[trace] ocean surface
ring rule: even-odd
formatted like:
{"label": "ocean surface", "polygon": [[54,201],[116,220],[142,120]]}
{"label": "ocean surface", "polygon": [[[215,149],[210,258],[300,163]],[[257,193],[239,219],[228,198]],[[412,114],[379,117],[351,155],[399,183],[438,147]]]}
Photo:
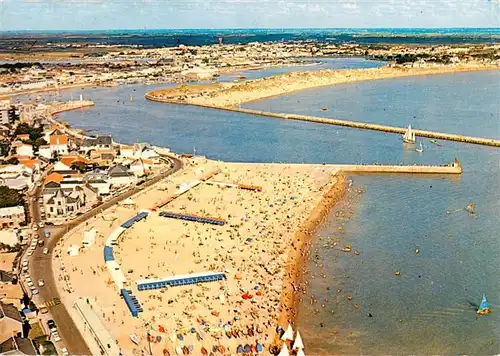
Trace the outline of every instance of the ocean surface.
{"label": "ocean surface", "polygon": [[[59,114],[60,118],[74,126],[113,135],[118,142],[146,141],[168,147],[177,152],[196,152],[212,158],[231,161],[317,163],[397,163],[438,164],[447,163],[458,157],[463,166],[462,176],[427,176],[393,175],[351,176],[354,189],[365,188],[367,192],[355,196],[343,209],[353,212],[350,219],[336,217],[336,208],[318,232],[307,268],[309,286],[299,310],[298,326],[304,339],[307,354],[431,354],[454,355],[459,354],[490,355],[500,353],[500,277],[500,249],[498,230],[500,222],[500,149],[443,141],[440,147],[423,138],[424,154],[417,153],[412,146],[404,145],[398,135],[303,122],[288,121],[186,106],[170,105],[145,101],[142,96],[148,91],[165,85],[138,86],[112,88],[82,89],[61,92],[60,98],[78,97],[80,93],[96,102],[96,107]],[[245,105],[252,108],[319,115],[404,126],[410,123],[418,128],[500,139],[500,78],[498,72],[471,73],[360,82],[298,92]],[[476,317],[473,305],[479,303],[484,292],[494,311],[489,317]],[[360,252],[360,256],[339,251],[339,247],[347,244]],[[464,209],[473,200],[476,204],[476,216],[470,216]],[[319,302],[310,304],[312,295]],[[320,111],[321,106],[327,106],[328,111]]]}
{"label": "ocean surface", "polygon": [[350,28],[310,29],[201,29],[127,30],[91,31],[1,31],[0,50],[8,50],[15,46],[36,38],[38,45],[64,43],[86,43],[143,47],[145,48],[170,47],[182,44],[192,46],[214,44],[219,42],[219,37],[223,37],[223,43],[230,44],[244,44],[252,42],[301,41],[310,41],[327,42],[339,44],[346,43],[371,44],[449,44],[472,43],[497,43],[500,38],[500,28],[422,28],[408,29],[400,28],[354,29]]}

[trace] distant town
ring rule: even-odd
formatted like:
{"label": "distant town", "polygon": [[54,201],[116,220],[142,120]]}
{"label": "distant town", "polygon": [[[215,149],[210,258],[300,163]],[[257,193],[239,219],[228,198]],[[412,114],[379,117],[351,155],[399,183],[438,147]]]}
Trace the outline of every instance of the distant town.
{"label": "distant town", "polygon": [[433,64],[440,65],[456,65],[476,63],[482,65],[498,64],[500,60],[500,45],[467,45],[405,46],[341,44],[310,42],[261,43],[256,42],[245,45],[229,45],[189,46],[181,45],[169,48],[144,49],[136,48],[117,48],[112,46],[84,45],[69,44],[61,51],[60,44],[51,50],[38,52],[34,49],[10,53],[0,53],[0,60],[9,61],[0,65],[0,95],[33,91],[86,86],[114,86],[127,83],[186,82],[198,80],[211,80],[221,74],[251,69],[302,64],[314,65],[322,58],[340,56],[353,56],[392,62],[397,65],[402,65],[412,67]]}

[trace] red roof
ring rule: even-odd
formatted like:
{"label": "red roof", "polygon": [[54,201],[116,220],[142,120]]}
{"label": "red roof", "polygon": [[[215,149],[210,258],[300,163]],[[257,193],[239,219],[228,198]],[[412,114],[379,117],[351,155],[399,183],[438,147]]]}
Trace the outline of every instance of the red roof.
{"label": "red roof", "polygon": [[68,137],[65,135],[53,135],[51,136],[50,137],[50,145],[63,145],[68,143]]}
{"label": "red roof", "polygon": [[62,156],[60,159],[61,162],[67,166],[70,167],[72,163],[77,162],[81,162],[85,164],[88,164],[89,162],[88,160],[81,156],[77,155],[75,156]]}
{"label": "red roof", "polygon": [[53,172],[55,173],[52,173],[45,178],[44,184],[46,184],[50,182],[55,182],[59,183],[63,180],[63,176],[61,174],[57,173]]}
{"label": "red roof", "polygon": [[39,162],[38,159],[32,159],[34,160],[26,159],[22,159],[18,161],[20,162],[19,163],[31,169],[33,169],[35,165]]}

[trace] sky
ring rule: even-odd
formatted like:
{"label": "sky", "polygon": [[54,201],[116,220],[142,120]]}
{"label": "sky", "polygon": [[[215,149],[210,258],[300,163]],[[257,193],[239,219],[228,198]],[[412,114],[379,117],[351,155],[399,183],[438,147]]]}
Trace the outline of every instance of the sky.
{"label": "sky", "polygon": [[500,27],[500,0],[0,0],[0,31],[19,30],[91,30],[114,29],[164,29],[195,28],[325,28],[418,27]]}

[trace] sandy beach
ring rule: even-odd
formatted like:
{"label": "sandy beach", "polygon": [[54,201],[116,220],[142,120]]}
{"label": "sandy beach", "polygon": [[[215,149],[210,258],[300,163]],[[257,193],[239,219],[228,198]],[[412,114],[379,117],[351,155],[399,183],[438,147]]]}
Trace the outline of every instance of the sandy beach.
{"label": "sandy beach", "polygon": [[[344,178],[336,168],[318,165],[254,164],[216,162],[197,158],[193,165],[134,197],[134,206],[114,206],[64,237],[58,248],[65,270],[56,272],[64,301],[69,307],[77,297],[92,298],[102,320],[124,354],[136,354],[149,353],[149,346],[154,355],[168,352],[173,355],[183,347],[196,355],[216,347],[224,354],[235,353],[238,345],[262,345],[267,351],[275,339],[277,322],[293,321],[294,294],[293,289],[300,271],[300,262],[306,253],[306,246],[317,224],[344,193]],[[109,275],[103,259],[103,248],[106,239],[115,228],[142,209],[147,209],[174,194],[178,185],[199,178],[217,169],[221,170],[207,182],[236,183],[261,186],[263,191],[252,191],[204,183],[200,184],[123,233],[114,249],[115,257],[128,280],[128,287],[139,300],[144,311],[136,318],[132,317]],[[226,272],[224,281],[138,292],[135,281],[147,278],[158,278],[205,271]],[[211,225],[165,218],[157,214],[162,211],[223,218],[227,223],[223,226]],[[79,256],[68,256],[69,246],[81,244],[83,233],[92,227],[96,228],[98,237],[94,246],[80,251]],[[67,294],[64,279],[68,278],[75,292]],[[130,341],[129,334],[136,334],[140,340],[138,346]],[[147,343],[147,333],[154,337],[155,342]],[[55,257],[55,266],[60,266],[61,260]],[[231,337],[226,336],[229,329]]]}
{"label": "sandy beach", "polygon": [[369,80],[385,79],[410,76],[429,75],[484,70],[498,69],[499,66],[471,64],[469,65],[447,65],[416,67],[391,67],[387,66],[378,68],[360,69],[326,70],[299,72],[293,72],[275,76],[251,80],[229,83],[220,83],[193,85],[182,85],[172,88],[155,90],[147,94],[146,98],[150,100],[169,103],[186,104],[218,108],[233,107],[245,103],[301,90],[344,83]]}

